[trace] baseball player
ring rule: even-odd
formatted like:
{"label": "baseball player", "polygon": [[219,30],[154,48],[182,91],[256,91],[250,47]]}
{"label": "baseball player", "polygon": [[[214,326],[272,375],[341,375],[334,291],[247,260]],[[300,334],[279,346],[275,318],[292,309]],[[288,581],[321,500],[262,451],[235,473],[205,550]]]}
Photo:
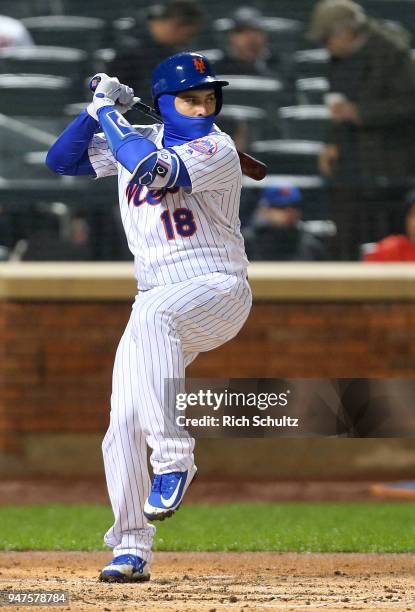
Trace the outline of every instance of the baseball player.
{"label": "baseball player", "polygon": [[[134,103],[134,91],[102,73],[91,104],[64,131],[48,153],[47,164],[54,171],[64,175],[118,176],[120,212],[129,247],[134,256],[139,292],[135,300],[130,318],[117,350],[114,364],[110,424],[103,442],[103,453],[108,490],[114,515],[114,523],[104,536],[105,543],[113,549],[113,560],[99,573],[102,581],[125,582],[148,580],[154,527],[149,521],[163,520],[175,513],[196,473],[193,438],[177,426],[174,417],[174,400],[165,381],[184,379],[186,366],[201,352],[218,347],[235,336],[244,324],[251,307],[251,294],[246,275],[247,263],[238,215],[241,185],[241,168],[233,141],[213,123],[222,106],[222,87],[229,83],[217,79],[207,59],[197,53],[180,53],[167,59],[157,66],[152,75],[152,93],[156,109],[163,118],[163,125],[132,127],[123,115]],[[151,460],[154,476],[150,484],[147,465],[147,444],[151,450]]]}

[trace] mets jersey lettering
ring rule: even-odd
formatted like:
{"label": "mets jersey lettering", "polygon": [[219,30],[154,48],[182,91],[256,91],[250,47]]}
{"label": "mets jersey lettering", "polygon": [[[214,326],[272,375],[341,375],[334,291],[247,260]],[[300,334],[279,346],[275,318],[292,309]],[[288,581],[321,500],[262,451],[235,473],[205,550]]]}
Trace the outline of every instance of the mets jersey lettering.
{"label": "mets jersey lettering", "polygon": [[[120,212],[129,247],[135,258],[135,274],[141,289],[150,289],[154,287],[183,281],[214,272],[241,275],[245,274],[247,263],[242,236],[240,232],[239,205],[241,186],[241,172],[239,160],[234,144],[230,137],[215,126],[208,136],[171,148],[185,165],[191,181],[191,188],[152,188],[152,184],[144,187],[130,183],[131,174],[116,161],[109,150],[104,136],[95,135],[89,148],[90,161],[98,178],[118,174]],[[140,134],[154,142],[162,150],[163,125],[137,126]]]}
{"label": "mets jersey lettering", "polygon": [[133,204],[135,206],[139,206],[145,203],[152,205],[156,205],[160,203],[165,196],[167,192],[176,193],[179,189],[178,187],[166,188],[168,189],[155,190],[149,189],[145,186],[132,183],[128,183],[126,190],[126,196],[129,204]]}

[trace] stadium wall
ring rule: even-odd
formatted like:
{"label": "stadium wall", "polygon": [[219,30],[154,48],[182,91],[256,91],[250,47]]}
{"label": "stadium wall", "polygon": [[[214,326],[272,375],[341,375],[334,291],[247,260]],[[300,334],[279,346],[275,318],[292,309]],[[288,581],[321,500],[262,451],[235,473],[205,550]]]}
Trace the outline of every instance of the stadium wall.
{"label": "stadium wall", "polygon": [[[0,264],[0,475],[61,474],[70,475],[103,473],[100,444],[108,422],[112,364],[117,344],[127,320],[136,289],[131,264],[19,264]],[[312,264],[262,264],[251,265],[249,275],[254,297],[254,306],[248,322],[235,340],[212,352],[200,355],[187,371],[190,377],[268,377],[313,378],[336,377],[413,378],[415,371],[415,271],[412,265]],[[197,455],[202,472],[208,475],[289,478],[387,478],[411,476],[415,467],[415,444],[412,438],[388,439],[278,438],[256,439],[232,439],[198,440]]]}

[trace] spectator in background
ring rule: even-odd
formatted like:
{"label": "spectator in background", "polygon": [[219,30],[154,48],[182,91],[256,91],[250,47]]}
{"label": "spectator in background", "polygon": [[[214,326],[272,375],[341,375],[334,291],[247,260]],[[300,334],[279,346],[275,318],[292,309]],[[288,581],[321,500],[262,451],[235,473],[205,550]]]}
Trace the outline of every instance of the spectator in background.
{"label": "spectator in background", "polygon": [[34,46],[34,41],[25,27],[21,22],[8,16],[0,15],[0,49],[19,46]]}
{"label": "spectator in background", "polygon": [[331,56],[329,71],[330,94],[328,100],[331,122],[326,146],[319,160],[320,172],[331,180],[332,190],[331,202],[333,219],[337,227],[334,255],[336,259],[349,260],[359,259],[359,244],[375,241],[390,232],[390,215],[407,188],[406,179],[415,172],[415,71],[405,30],[393,28],[370,19],[359,5],[351,0],[320,0],[313,11],[308,38],[316,43],[325,45]]}
{"label": "spectator in background", "polygon": [[369,262],[415,262],[415,191],[411,191],[408,195],[402,212],[400,232],[386,237],[375,245],[373,249],[364,256],[364,261]]}
{"label": "spectator in background", "polygon": [[254,8],[248,7],[241,7],[231,16],[229,29],[227,35],[227,44],[223,58],[215,63],[216,72],[222,74],[266,76],[276,76],[275,69],[279,62],[278,58],[273,57],[267,43],[267,35],[264,23],[264,19],[260,12]]}
{"label": "spectator in background", "polygon": [[92,254],[89,239],[89,228],[85,220],[79,217],[72,217],[67,206],[61,203],[39,205],[36,212],[37,227],[30,234],[27,240],[22,240],[18,249],[21,253],[21,258],[25,261],[82,261],[92,259]]}
{"label": "spectator in background", "polygon": [[157,65],[169,56],[184,50],[192,50],[192,41],[200,31],[203,24],[203,13],[198,3],[194,0],[171,0],[167,3],[154,5],[148,9],[146,21],[142,23],[138,23],[131,34],[123,32],[123,39],[116,46],[116,54],[109,68],[109,73],[115,76],[123,83],[127,84],[135,90],[137,96],[141,97],[146,102],[151,103],[149,76]]}
{"label": "spectator in background", "polygon": [[252,260],[275,261],[319,261],[327,259],[324,244],[306,229],[301,221],[302,209],[302,198],[300,190],[296,187],[290,186],[265,188],[259,201],[258,207],[251,222],[244,231],[245,244],[248,258]]}

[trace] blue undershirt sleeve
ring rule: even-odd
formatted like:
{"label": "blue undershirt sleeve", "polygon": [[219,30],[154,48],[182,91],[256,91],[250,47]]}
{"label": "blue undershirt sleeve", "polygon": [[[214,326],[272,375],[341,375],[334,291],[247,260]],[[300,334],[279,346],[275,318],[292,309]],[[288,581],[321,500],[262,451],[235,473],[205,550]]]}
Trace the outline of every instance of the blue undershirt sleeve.
{"label": "blue undershirt sleeve", "polygon": [[54,172],[61,175],[77,176],[82,175],[91,176],[95,177],[96,175],[88,156],[88,147],[95,133],[99,128],[99,123],[84,110],[62,133],[49,150],[46,159],[46,165]]}

